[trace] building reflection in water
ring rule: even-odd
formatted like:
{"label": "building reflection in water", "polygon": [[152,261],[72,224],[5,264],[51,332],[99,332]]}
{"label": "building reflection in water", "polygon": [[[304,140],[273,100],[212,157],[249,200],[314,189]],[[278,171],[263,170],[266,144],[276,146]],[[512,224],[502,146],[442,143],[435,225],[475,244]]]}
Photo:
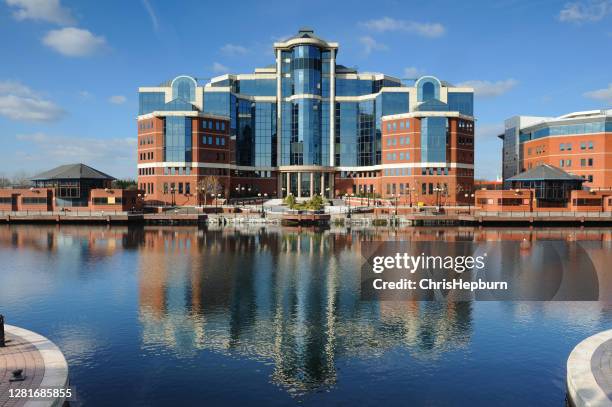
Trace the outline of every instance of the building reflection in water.
{"label": "building reflection in water", "polygon": [[[393,348],[404,348],[415,358],[436,358],[449,351],[469,345],[473,329],[473,302],[360,301],[360,246],[363,241],[400,240],[469,241],[486,246],[498,241],[520,241],[555,240],[586,243],[593,262],[604,262],[612,241],[612,231],[608,229],[512,229],[430,228],[329,230],[321,233],[283,228],[210,228],[206,230],[189,227],[95,228],[39,226],[0,226],[0,247],[46,251],[74,251],[76,256],[101,258],[112,255],[118,250],[133,251],[138,283],[139,319],[141,323],[143,348],[147,352],[170,352],[179,357],[188,358],[204,350],[260,361],[270,366],[272,381],[293,394],[300,394],[316,389],[335,386],[337,359],[344,357],[376,357]],[[528,317],[532,307],[547,308],[545,303],[525,306],[506,302],[503,307],[516,307],[517,318]],[[600,292],[612,292],[611,278],[600,279]],[[585,315],[599,315],[590,308],[584,311]]]}

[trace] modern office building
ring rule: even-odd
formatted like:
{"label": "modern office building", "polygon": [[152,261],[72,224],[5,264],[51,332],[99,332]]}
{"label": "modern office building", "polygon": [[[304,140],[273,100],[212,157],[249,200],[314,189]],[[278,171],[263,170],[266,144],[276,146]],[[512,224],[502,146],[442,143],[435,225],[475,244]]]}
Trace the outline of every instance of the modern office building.
{"label": "modern office building", "polygon": [[364,73],[337,63],[339,44],[318,38],[311,29],[301,29],[295,36],[274,44],[274,63],[249,74],[228,74],[213,78],[203,85],[191,76],[181,76],[157,86],[139,88],[140,107],[138,119],[139,137],[138,182],[150,200],[183,204],[195,204],[202,201],[194,187],[200,185],[202,177],[213,174],[221,180],[223,196],[266,194],[281,197],[291,194],[300,197],[309,197],[319,193],[329,197],[352,193],[371,193],[386,196],[414,191],[416,201],[431,202],[443,192],[446,202],[453,203],[473,186],[473,152],[474,146],[473,89],[457,87],[431,76],[424,76],[408,84],[397,78],[379,73]]}
{"label": "modern office building", "polygon": [[516,116],[505,120],[505,133],[499,136],[503,141],[502,170],[505,186],[509,188],[509,179],[522,172],[544,164],[555,166],[583,178],[585,187],[592,189],[612,189],[612,110],[595,110],[567,114],[559,117],[544,117]]}

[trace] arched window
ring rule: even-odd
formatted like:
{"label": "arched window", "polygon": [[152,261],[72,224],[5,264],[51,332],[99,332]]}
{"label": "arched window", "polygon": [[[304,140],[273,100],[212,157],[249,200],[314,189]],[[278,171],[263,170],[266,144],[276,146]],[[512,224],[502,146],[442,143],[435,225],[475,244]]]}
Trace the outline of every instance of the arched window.
{"label": "arched window", "polygon": [[417,92],[417,98],[418,102],[426,102],[440,99],[440,88],[441,84],[439,80],[432,76],[426,76],[421,78],[416,82]]}
{"label": "arched window", "polygon": [[423,86],[423,102],[424,102],[435,99],[435,87],[433,83],[431,82],[426,82]]}
{"label": "arched window", "polygon": [[172,87],[173,99],[181,99],[188,102],[194,102],[195,100],[196,83],[194,79],[190,77],[186,76],[181,76],[174,79],[172,83]]}

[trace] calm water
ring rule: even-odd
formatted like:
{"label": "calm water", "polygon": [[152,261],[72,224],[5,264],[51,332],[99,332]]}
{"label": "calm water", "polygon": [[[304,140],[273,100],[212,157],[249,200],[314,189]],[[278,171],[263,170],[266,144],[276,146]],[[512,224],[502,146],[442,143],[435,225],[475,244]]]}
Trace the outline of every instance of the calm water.
{"label": "calm water", "polygon": [[565,395],[565,362],[573,346],[591,334],[612,327],[612,304],[601,302],[366,302],[359,299],[361,240],[461,240],[476,241],[519,240],[526,236],[542,240],[590,240],[603,250],[612,250],[612,229],[561,229],[532,231],[458,228],[433,229],[326,231],[321,233],[257,228],[202,230],[195,228],[98,228],[62,226],[0,226],[0,312],[6,314],[8,322],[39,332],[56,342],[68,358],[71,379],[83,405],[219,405],[257,404],[350,405],[538,405],[563,406]]}

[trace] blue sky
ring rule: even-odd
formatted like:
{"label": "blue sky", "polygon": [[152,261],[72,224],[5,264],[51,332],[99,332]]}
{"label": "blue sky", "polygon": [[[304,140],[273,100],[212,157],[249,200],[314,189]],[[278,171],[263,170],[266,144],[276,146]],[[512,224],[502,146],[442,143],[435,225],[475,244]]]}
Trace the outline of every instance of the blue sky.
{"label": "blue sky", "polygon": [[612,107],[612,0],[566,1],[511,0],[458,2],[454,1],[305,1],[227,2],[140,0],[73,1],[69,0],[0,0],[0,36],[2,58],[0,64],[0,175],[10,176],[21,171],[31,173],[64,163],[82,161],[118,177],[135,177],[137,87],[156,85],[181,73],[206,78],[227,72],[244,73],[273,62],[272,42],[295,33],[300,26],[311,26],[320,37],[340,43],[339,63],[366,71],[375,71],[401,77],[431,74],[455,84],[469,83],[476,88],[475,113],[477,117],[476,177],[494,178],[500,173],[501,145],[495,135],[502,131],[504,119],[515,114],[555,116],[572,111]]}

